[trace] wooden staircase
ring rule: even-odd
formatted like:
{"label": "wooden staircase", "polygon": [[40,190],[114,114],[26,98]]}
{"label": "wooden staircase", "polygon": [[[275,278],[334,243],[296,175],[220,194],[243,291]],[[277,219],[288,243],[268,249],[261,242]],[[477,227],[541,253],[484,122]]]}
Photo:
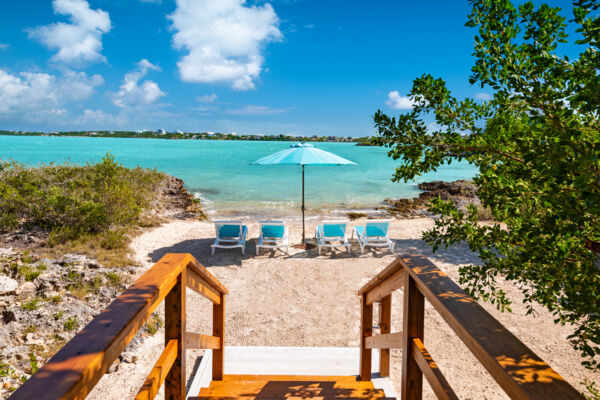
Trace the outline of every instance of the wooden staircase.
{"label": "wooden staircase", "polygon": [[189,400],[300,400],[308,399],[329,400],[339,399],[350,400],[386,400],[384,392],[380,389],[376,389],[371,381],[358,381],[356,376],[300,376],[278,375],[224,375],[222,381],[212,381],[209,387],[202,388],[197,397],[188,397]]}
{"label": "wooden staircase", "polygon": [[[269,351],[238,347],[246,359],[236,367],[236,362],[228,364],[229,375],[224,374],[225,356],[237,352],[225,346],[225,314],[227,289],[190,254],[167,254],[126,290],[56,354],[11,396],[11,400],[47,399],[52,400],[83,400],[161,304],[165,307],[165,347],[136,396],[135,400],[153,400],[164,382],[165,398],[171,400],[193,399],[198,400],[386,400],[394,398],[393,388],[376,381],[386,380],[389,384],[391,348],[402,348],[401,391],[398,398],[404,400],[422,400],[423,377],[439,399],[454,400],[458,398],[424,344],[425,300],[436,310],[511,399],[528,400],[586,399],[580,393],[488,313],[444,273],[424,257],[412,255],[396,259],[359,290],[361,305],[360,345],[356,359],[360,379],[347,369],[348,356],[352,359],[352,349],[315,348],[287,348],[284,353],[277,349]],[[212,301],[212,336],[186,330],[186,288]],[[194,389],[187,398],[186,371],[186,350],[210,349],[211,359],[201,369],[202,361],[189,387]],[[391,332],[391,293],[403,288],[403,332]],[[379,378],[373,374],[373,364],[379,364]],[[231,375],[235,372],[242,373],[252,372],[259,375]],[[378,360],[373,353],[374,349],[379,351]],[[307,375],[311,374],[334,374],[330,376]],[[374,317],[377,313],[379,322],[375,324]],[[271,375],[276,373],[297,375]],[[313,355],[307,356],[306,349]]]}

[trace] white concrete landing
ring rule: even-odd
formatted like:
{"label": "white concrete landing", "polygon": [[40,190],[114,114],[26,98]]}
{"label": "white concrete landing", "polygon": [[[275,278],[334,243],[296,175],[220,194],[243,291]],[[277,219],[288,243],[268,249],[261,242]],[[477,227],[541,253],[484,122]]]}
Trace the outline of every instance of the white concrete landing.
{"label": "white concrete landing", "polygon": [[[359,374],[359,348],[325,347],[273,347],[251,346],[225,346],[224,374],[231,375],[304,375],[327,376],[350,376]],[[211,375],[212,365],[212,350],[207,350],[202,358],[189,386],[188,395],[195,395],[204,387],[208,387],[212,379]],[[383,390],[387,398],[397,398],[396,394],[389,378],[380,378],[378,374],[379,368],[379,351],[373,350],[372,357],[373,385],[377,388]]]}

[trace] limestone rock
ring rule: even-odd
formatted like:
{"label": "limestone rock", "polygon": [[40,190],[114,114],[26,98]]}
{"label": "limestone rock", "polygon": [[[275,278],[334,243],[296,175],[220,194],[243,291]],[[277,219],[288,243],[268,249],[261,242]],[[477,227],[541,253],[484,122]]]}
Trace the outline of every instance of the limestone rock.
{"label": "limestone rock", "polygon": [[13,294],[17,288],[19,283],[15,280],[3,275],[0,275],[0,295],[6,295]]}
{"label": "limestone rock", "polygon": [[35,295],[37,289],[35,284],[32,282],[25,282],[19,286],[15,291],[17,296],[21,299],[25,299],[31,297]]}

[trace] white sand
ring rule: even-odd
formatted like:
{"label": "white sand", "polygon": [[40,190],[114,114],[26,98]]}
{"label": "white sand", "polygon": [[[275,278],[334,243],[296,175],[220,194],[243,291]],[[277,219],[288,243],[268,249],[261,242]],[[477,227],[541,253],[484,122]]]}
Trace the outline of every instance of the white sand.
{"label": "white sand", "polygon": [[[356,291],[399,254],[423,253],[457,282],[459,266],[477,262],[477,258],[465,248],[457,247],[434,254],[420,238],[422,231],[432,226],[432,219],[394,220],[389,236],[396,241],[395,256],[384,250],[369,251],[362,256],[355,241],[352,254],[348,255],[341,249],[333,251],[325,250],[322,256],[316,256],[316,250],[307,252],[290,248],[290,254],[264,251],[259,257],[254,254],[258,225],[250,222],[246,256],[242,257],[240,250],[218,250],[214,258],[210,254],[210,245],[214,237],[214,228],[211,223],[194,221],[174,221],[142,234],[131,243],[136,259],[143,265],[149,267],[167,252],[191,253],[217,277],[228,289],[226,316],[226,345],[307,346],[359,346],[359,303]],[[570,327],[554,325],[551,314],[540,307],[538,317],[526,316],[520,292],[508,283],[502,286],[515,302],[512,313],[500,313],[490,303],[482,305],[521,340],[579,390],[583,390],[582,381],[586,378],[600,382],[600,374],[588,371],[580,364],[581,358],[567,342]],[[507,397],[430,305],[426,305],[425,344],[460,398],[471,399],[499,399]],[[118,371],[103,378],[89,398],[102,400],[128,398],[135,394],[161,351],[163,337],[161,332],[146,341],[137,352],[140,359],[136,364],[122,364]],[[187,313],[187,331],[210,334],[212,310],[208,301],[188,290]],[[402,291],[393,295],[392,331],[402,330]],[[392,378],[398,390],[401,374],[401,351],[394,350],[392,365]],[[301,223],[292,220],[290,228],[290,243],[299,243],[301,236]],[[188,353],[188,374],[192,369],[197,352]],[[308,237],[313,237],[315,223],[311,220],[307,226]],[[425,398],[436,398],[427,386]]]}

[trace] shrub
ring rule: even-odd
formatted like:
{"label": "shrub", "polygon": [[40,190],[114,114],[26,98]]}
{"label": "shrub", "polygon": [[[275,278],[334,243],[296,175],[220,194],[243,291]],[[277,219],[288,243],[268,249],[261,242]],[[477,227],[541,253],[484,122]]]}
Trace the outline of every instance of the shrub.
{"label": "shrub", "polygon": [[116,162],[111,154],[107,154],[100,163],[78,166],[67,163],[61,165],[48,164],[35,168],[28,167],[16,162],[0,162],[0,224],[0,230],[14,229],[22,220],[26,226],[44,229],[49,235],[49,245],[55,245],[79,238],[87,234],[102,234],[104,238],[104,245],[109,248],[122,245],[126,230],[138,223],[143,211],[150,208],[154,205],[156,191],[164,178],[164,174],[151,170],[139,168],[128,169]]}
{"label": "shrub", "polygon": [[22,309],[28,310],[30,311],[37,310],[35,309],[39,308],[39,298],[35,297],[28,302],[21,305]]}
{"label": "shrub", "polygon": [[109,272],[105,274],[108,281],[110,285],[115,286],[121,284],[122,280],[122,276],[119,274],[115,272]]}
{"label": "shrub", "polygon": [[63,325],[66,331],[71,331],[75,330],[78,326],[79,325],[77,317],[74,316],[69,318],[65,321]]}
{"label": "shrub", "polygon": [[145,325],[145,329],[148,333],[150,336],[154,336],[163,325],[163,321],[159,315],[157,314],[153,314],[151,318]]}

